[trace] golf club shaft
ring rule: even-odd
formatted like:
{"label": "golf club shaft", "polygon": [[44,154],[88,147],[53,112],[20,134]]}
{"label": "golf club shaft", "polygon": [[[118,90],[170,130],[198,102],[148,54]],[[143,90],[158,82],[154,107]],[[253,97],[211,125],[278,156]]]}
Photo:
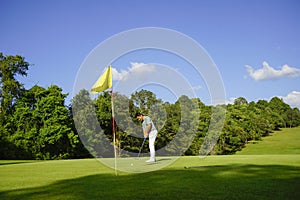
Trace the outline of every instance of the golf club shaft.
{"label": "golf club shaft", "polygon": [[146,140],[146,138],[144,138],[144,139],[141,146],[139,151],[138,156],[139,157],[144,144]]}

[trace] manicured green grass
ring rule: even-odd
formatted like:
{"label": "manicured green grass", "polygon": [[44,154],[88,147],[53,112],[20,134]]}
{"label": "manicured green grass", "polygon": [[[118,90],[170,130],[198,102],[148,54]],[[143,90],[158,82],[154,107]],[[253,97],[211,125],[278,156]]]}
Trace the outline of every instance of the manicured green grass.
{"label": "manicured green grass", "polygon": [[300,154],[300,127],[296,127],[298,128],[287,128],[280,130],[282,131],[277,131],[273,133],[269,136],[262,138],[262,141],[259,141],[251,142],[245,146],[247,147],[241,150],[243,151],[237,152],[237,155],[260,155],[264,154],[268,155],[277,154]]}
{"label": "manicured green grass", "polygon": [[[160,170],[146,173],[138,173],[132,174],[121,172],[116,177],[113,170],[104,166],[94,159],[80,160],[75,160],[28,162],[16,164],[7,163],[0,166],[0,199],[119,199],[300,199],[299,185],[300,181],[300,155],[233,155],[231,156],[213,156],[200,159],[199,157],[182,157],[169,166]],[[183,166],[188,166],[187,170]]]}
{"label": "manicured green grass", "polygon": [[[216,199],[268,199],[272,200],[281,199],[300,199],[300,155],[292,148],[287,148],[284,154],[278,155],[278,152],[271,155],[265,154],[270,147],[274,152],[276,142],[274,140],[272,146],[264,145],[263,155],[241,155],[198,157],[181,157],[170,165],[155,171],[144,173],[132,173],[118,172],[118,176],[115,176],[114,170],[107,167],[95,159],[48,161],[0,161],[0,199],[20,199],[24,200],[47,199],[53,200],[58,199],[121,199]],[[158,158],[157,166],[169,161],[165,158]],[[287,129],[277,134],[285,133],[287,138],[291,129]],[[262,144],[252,144],[257,147]],[[288,139],[286,143],[291,144]]]}

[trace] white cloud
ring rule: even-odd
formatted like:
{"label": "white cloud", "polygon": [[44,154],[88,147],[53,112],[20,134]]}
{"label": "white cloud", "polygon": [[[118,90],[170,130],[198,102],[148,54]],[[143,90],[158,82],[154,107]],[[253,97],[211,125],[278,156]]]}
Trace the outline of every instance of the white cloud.
{"label": "white cloud", "polygon": [[288,94],[289,95],[282,97],[283,96],[279,96],[280,99],[281,97],[283,101],[288,104],[292,107],[296,107],[300,108],[300,92],[296,91],[292,91],[292,92]]}
{"label": "white cloud", "polygon": [[195,91],[203,89],[202,88],[202,86],[200,85],[196,85],[198,86],[192,86],[191,89]]}
{"label": "white cloud", "polygon": [[112,72],[113,80],[117,81],[122,80],[122,78],[128,74],[128,71],[122,70],[120,71],[122,72],[118,72],[116,68],[112,68]]}
{"label": "white cloud", "polygon": [[132,76],[136,78],[142,78],[150,73],[154,72],[156,70],[155,66],[151,64],[147,64],[141,63],[132,62],[130,67],[126,70],[117,71],[117,69],[113,68],[112,69],[113,80],[118,81],[123,80],[121,81],[125,81],[130,77],[128,76]]}
{"label": "white cloud", "polygon": [[251,77],[255,80],[259,81],[261,80],[276,79],[284,77],[296,77],[300,76],[300,69],[291,67],[287,66],[289,65],[284,65],[280,68],[282,69],[277,70],[272,67],[265,61],[264,61],[262,65],[264,66],[260,69],[254,70],[251,66],[247,65],[246,66],[247,71],[250,77]]}

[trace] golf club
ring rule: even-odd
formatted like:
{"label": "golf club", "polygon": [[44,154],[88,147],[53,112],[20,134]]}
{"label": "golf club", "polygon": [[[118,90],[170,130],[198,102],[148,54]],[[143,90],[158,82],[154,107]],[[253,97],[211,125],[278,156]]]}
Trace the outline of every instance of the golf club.
{"label": "golf club", "polygon": [[138,159],[140,155],[141,151],[146,140],[146,139],[145,137],[140,148],[137,158]]}

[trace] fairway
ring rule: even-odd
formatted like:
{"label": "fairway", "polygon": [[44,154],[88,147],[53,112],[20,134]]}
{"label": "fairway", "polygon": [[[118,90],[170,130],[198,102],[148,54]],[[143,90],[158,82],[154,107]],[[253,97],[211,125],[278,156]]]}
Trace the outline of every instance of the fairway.
{"label": "fairway", "polygon": [[246,148],[242,149],[242,151],[235,153],[238,155],[261,155],[263,154],[268,155],[289,154],[300,154],[300,127],[296,127],[298,128],[284,128],[280,131],[277,131],[266,137],[263,137],[261,141],[250,142],[250,143],[246,145]]}
{"label": "fairway", "polygon": [[[295,141],[299,134],[293,135],[294,139],[289,136],[291,130],[297,132],[299,129],[286,129],[256,144],[251,144],[245,148],[260,148],[263,143],[262,155],[258,155],[258,151],[254,151],[254,155],[241,155],[245,149],[239,155],[199,157],[181,157],[170,165],[159,170],[145,173],[133,173],[119,172],[117,177],[114,171],[95,159],[40,161],[0,161],[0,199],[80,199],[185,199],[273,199],[300,199],[299,185],[300,181],[300,155],[295,147],[290,148],[285,144],[285,150],[276,146],[280,151],[274,150],[277,138],[282,134]],[[159,163],[168,162],[169,158],[159,157]],[[265,143],[273,137],[272,146]],[[268,153],[271,149],[276,152],[272,155]]]}

